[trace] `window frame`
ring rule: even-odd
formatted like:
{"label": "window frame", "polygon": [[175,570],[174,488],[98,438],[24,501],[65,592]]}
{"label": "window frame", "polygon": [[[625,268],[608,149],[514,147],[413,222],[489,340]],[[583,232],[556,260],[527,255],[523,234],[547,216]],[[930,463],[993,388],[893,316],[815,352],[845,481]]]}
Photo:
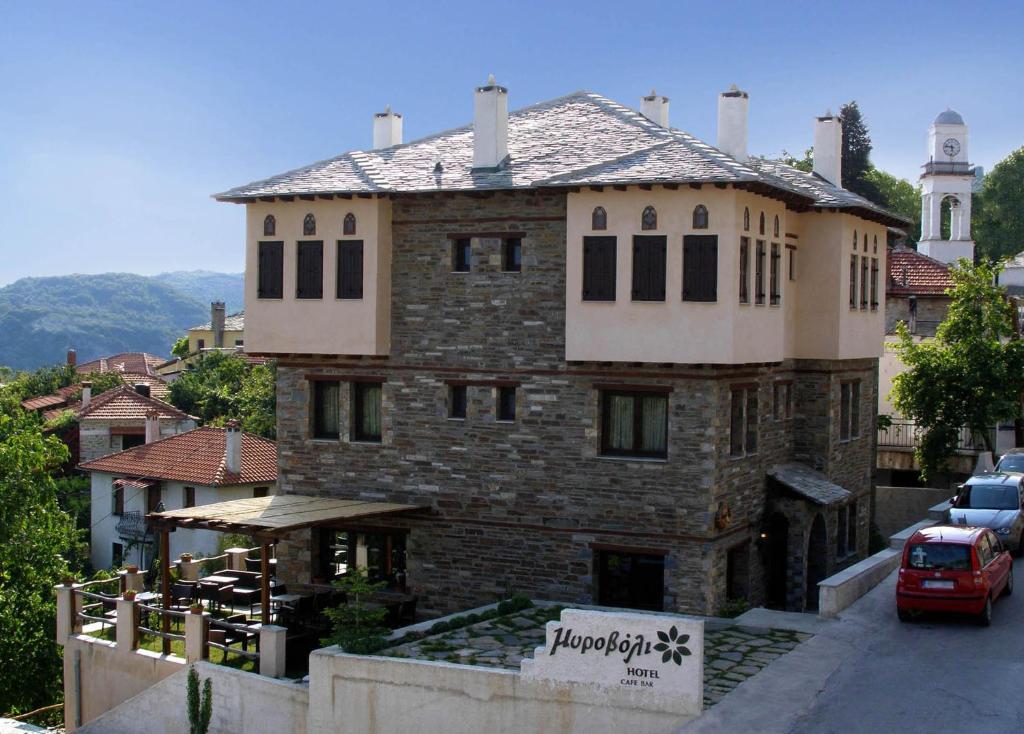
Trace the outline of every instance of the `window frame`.
{"label": "window frame", "polygon": [[779,306],[781,303],[781,250],[779,242],[772,242],[770,246],[769,296],[769,304],[773,306]]}
{"label": "window frame", "polygon": [[522,237],[508,237],[503,239],[502,244],[502,272],[515,273],[522,273]]}
{"label": "window frame", "polygon": [[740,236],[739,261],[739,303],[743,305],[750,305],[750,286],[749,282],[750,278],[750,238],[746,236]]}
{"label": "window frame", "polygon": [[692,229],[697,230],[705,230],[709,229],[709,213],[707,207],[701,203],[695,206],[692,215]]}
{"label": "window frame", "polygon": [[355,236],[357,231],[357,222],[354,213],[348,212],[343,219],[342,230],[342,236]]}
{"label": "window frame", "polygon": [[466,420],[468,411],[468,389],[467,385],[461,384],[448,384],[448,420],[457,420],[462,421]]}
{"label": "window frame", "polygon": [[786,245],[787,259],[787,277],[790,282],[796,282],[796,260],[795,262],[797,247],[788,244]]}
{"label": "window frame", "polygon": [[195,495],[195,486],[184,486],[182,489],[182,508],[184,509],[191,508],[196,506]]}
{"label": "window frame", "polygon": [[512,423],[516,421],[517,413],[517,391],[515,386],[499,385],[495,391],[495,414],[497,422],[506,423]]}
{"label": "window frame", "polygon": [[[758,454],[759,434],[759,387],[755,383],[747,385],[735,385],[730,387],[729,454],[730,458],[742,458]],[[737,405],[739,409],[739,421],[737,426],[736,413]]]}
{"label": "window frame", "polygon": [[[633,458],[659,460],[667,460],[668,454],[669,393],[658,390],[635,390],[612,388],[603,388],[599,390],[600,420],[600,456],[615,458]],[[633,449],[624,449],[614,448],[609,445],[611,412],[611,400],[614,397],[630,398],[633,402]],[[643,432],[643,412],[644,398],[661,397],[665,402],[665,416],[663,428],[665,451],[646,451],[642,450]]]}
{"label": "window frame", "polygon": [[276,236],[276,220],[275,216],[271,214],[267,214],[264,219],[263,230],[263,237],[272,237]]}
{"label": "window frame", "polygon": [[839,413],[840,427],[840,443],[846,443],[861,438],[861,380],[845,380],[840,383],[840,409]]}
{"label": "window frame", "polygon": [[316,220],[315,216],[311,211],[304,216],[303,223],[303,237],[316,237]]}
{"label": "window frame", "polygon": [[[326,440],[335,441],[340,440],[342,419],[341,418],[341,378],[337,379],[322,379],[314,381],[311,392],[310,431],[312,440]],[[335,392],[337,430],[333,432],[322,430],[324,419],[323,407],[329,398],[324,393],[332,387]]]}
{"label": "window frame", "polygon": [[[866,255],[861,255],[860,283],[860,310],[867,310],[869,306],[868,290],[869,264],[869,257]],[[865,241],[865,252],[868,244]]]}
{"label": "window frame", "polygon": [[[383,437],[383,383],[375,381],[353,381],[351,389],[351,399],[350,442],[374,444],[381,444]],[[378,410],[380,417],[379,433],[375,434],[365,433],[362,429],[363,418],[366,408],[367,392],[374,389],[378,390],[380,404]]]}
{"label": "window frame", "polygon": [[879,260],[877,257],[871,257],[871,274],[870,297],[870,307],[872,311],[877,311],[879,307],[878,294]]}
{"label": "window frame", "polygon": [[460,274],[472,272],[472,237],[459,237],[453,239],[451,245],[451,258],[450,262],[451,272]]}
{"label": "window frame", "polygon": [[[296,244],[296,272],[295,299],[300,300],[323,300],[324,262],[324,249],[322,240],[299,240]],[[318,264],[319,278],[311,278],[309,283],[303,284],[303,261],[311,256],[307,253],[319,250],[319,258],[312,258],[311,262]],[[315,288],[308,294],[302,290],[304,285]]]}
{"label": "window frame", "polygon": [[773,397],[772,414],[774,422],[782,422],[793,418],[793,381],[789,380],[780,380],[773,383]]}
{"label": "window frame", "polygon": [[[581,277],[581,300],[585,302],[615,302],[617,286],[617,237],[608,235],[583,236],[581,259],[582,272]],[[606,283],[594,282],[598,263],[591,258],[610,258],[610,282]],[[599,289],[598,286],[608,286],[608,292]],[[610,253],[603,251],[610,248]],[[594,248],[601,250],[598,254]]]}
{"label": "window frame", "polygon": [[597,206],[592,210],[591,219],[591,231],[607,231],[607,212],[603,206]]}
{"label": "window frame", "polygon": [[111,500],[112,500],[111,511],[111,516],[121,516],[124,514],[125,500],[125,496],[124,486],[112,487]]}
{"label": "window frame", "polygon": [[755,305],[761,306],[765,305],[766,298],[764,277],[765,275],[765,259],[766,255],[765,250],[766,241],[761,239],[757,239],[755,249],[755,271],[754,275]]}
{"label": "window frame", "polygon": [[641,231],[656,231],[658,228],[658,222],[657,211],[653,205],[647,205],[643,210],[641,216]]}
{"label": "window frame", "polygon": [[858,256],[855,254],[851,254],[850,267],[849,300],[849,308],[854,311],[857,307],[857,284],[858,262]]}
{"label": "window frame", "polygon": [[[280,240],[267,241],[262,240],[257,242],[257,298],[261,300],[279,300],[283,298],[284,269],[284,241]],[[271,263],[273,263],[272,267],[267,268]]]}
{"label": "window frame", "polygon": [[684,235],[683,240],[682,288],[682,300],[686,302],[705,303],[717,303],[718,261],[718,235],[703,235]]}
{"label": "window frame", "polygon": [[[364,299],[365,277],[365,249],[363,240],[338,240],[336,246],[336,300],[360,300]],[[353,275],[349,281],[345,278],[347,271],[343,271],[343,264],[353,256],[344,254],[347,251],[358,252],[358,288],[355,288],[356,279]]]}
{"label": "window frame", "polygon": [[[663,235],[633,235],[631,301],[636,302],[660,303],[666,301],[667,261],[667,237]],[[645,274],[638,264],[651,267],[650,274]],[[653,289],[647,293],[644,286],[649,286]],[[660,281],[658,271],[660,267]]]}

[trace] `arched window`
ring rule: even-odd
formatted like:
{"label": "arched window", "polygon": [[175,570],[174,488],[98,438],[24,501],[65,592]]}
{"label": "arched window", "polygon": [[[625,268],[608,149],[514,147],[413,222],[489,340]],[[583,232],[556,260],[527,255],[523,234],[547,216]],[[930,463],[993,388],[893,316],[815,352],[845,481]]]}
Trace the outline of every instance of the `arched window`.
{"label": "arched window", "polygon": [[603,207],[599,206],[594,208],[592,215],[592,230],[607,230],[607,215],[606,211]]}
{"label": "arched window", "polygon": [[264,220],[263,231],[264,236],[276,236],[276,221],[274,215],[267,215]]}
{"label": "arched window", "polygon": [[657,230],[657,213],[653,206],[647,206],[642,213],[642,230]]}
{"label": "arched window", "polygon": [[307,236],[316,235],[316,221],[314,216],[312,213],[308,213],[304,218],[303,227],[303,235]]}
{"label": "arched window", "polygon": [[780,220],[777,215],[774,217],[773,232],[774,237],[779,237],[780,233]]}
{"label": "arched window", "polygon": [[764,236],[765,233],[765,213],[761,211],[759,221],[759,233]]}
{"label": "arched window", "polygon": [[743,216],[743,227],[744,231],[749,231],[750,227],[750,215],[749,208],[745,208]]}
{"label": "arched window", "polygon": [[853,249],[857,251],[858,243],[858,234],[856,230],[855,229],[853,236]]}
{"label": "arched window", "polygon": [[709,218],[707,209],[704,205],[700,204],[695,207],[693,214],[693,229],[707,229],[709,225]]}
{"label": "arched window", "polygon": [[343,235],[356,235],[356,221],[355,217],[352,213],[348,213],[344,218],[343,223]]}

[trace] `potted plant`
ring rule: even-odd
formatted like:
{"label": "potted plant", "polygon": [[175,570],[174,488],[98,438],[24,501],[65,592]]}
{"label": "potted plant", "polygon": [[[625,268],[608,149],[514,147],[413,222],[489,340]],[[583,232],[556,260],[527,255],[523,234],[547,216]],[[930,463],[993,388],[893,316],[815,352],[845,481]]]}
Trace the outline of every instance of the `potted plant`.
{"label": "potted plant", "polygon": [[126,589],[123,593],[123,599],[131,601],[135,600],[137,592],[135,589]]}
{"label": "potted plant", "polygon": [[136,564],[128,564],[125,568],[126,572],[131,574],[135,574],[139,572],[139,566]]}
{"label": "potted plant", "polygon": [[191,553],[182,553],[180,556],[180,562],[190,562],[194,559]]}
{"label": "potted plant", "polygon": [[63,586],[73,586],[76,582],[75,577],[71,576],[65,576],[62,580]]}
{"label": "potted plant", "polygon": [[202,603],[195,602],[190,607],[190,613],[200,615],[204,613],[205,609]]}

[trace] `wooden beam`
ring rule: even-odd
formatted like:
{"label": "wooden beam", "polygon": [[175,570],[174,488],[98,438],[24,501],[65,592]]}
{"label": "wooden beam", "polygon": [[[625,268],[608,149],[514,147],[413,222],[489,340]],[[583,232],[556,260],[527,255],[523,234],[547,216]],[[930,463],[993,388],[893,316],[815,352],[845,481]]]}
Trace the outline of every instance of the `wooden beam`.
{"label": "wooden beam", "polygon": [[593,185],[589,187],[591,191],[602,192],[603,192],[604,188],[604,186],[598,185]]}
{"label": "wooden beam", "polygon": [[299,199],[306,201],[313,201],[317,198],[316,197],[315,195],[299,195]]}
{"label": "wooden beam", "polygon": [[676,190],[679,188],[678,184],[674,183],[666,183],[662,185],[664,189],[672,190]]}
{"label": "wooden beam", "polygon": [[327,200],[332,200],[334,199],[334,195],[332,194],[319,194],[317,198]]}
{"label": "wooden beam", "polygon": [[689,185],[691,189],[699,190],[703,187],[701,183],[690,183]]}
{"label": "wooden beam", "polygon": [[372,199],[373,194],[369,193],[358,193],[357,196],[362,199]]}
{"label": "wooden beam", "polygon": [[626,185],[615,184],[617,185],[613,185],[613,189],[617,191],[624,191],[628,190]]}
{"label": "wooden beam", "polygon": [[261,622],[264,626],[270,623],[270,589],[269,566],[269,544],[265,542],[261,544]]}
{"label": "wooden beam", "polygon": [[649,191],[653,188],[651,184],[638,184],[640,185],[638,187],[642,190]]}
{"label": "wooden beam", "polygon": [[293,202],[295,198],[294,196],[290,195],[285,195],[280,197],[282,201],[289,202]]}
{"label": "wooden beam", "polygon": [[[163,605],[164,611],[169,610],[172,605],[170,577],[170,567],[169,530],[163,529],[160,534],[160,559]],[[170,616],[166,613],[161,615],[161,629],[165,635],[170,633]],[[171,654],[171,640],[166,636],[162,638],[163,655]]]}
{"label": "wooden beam", "polygon": [[273,203],[276,199],[275,197],[271,196],[263,196],[259,197],[259,201],[261,201],[269,203]]}

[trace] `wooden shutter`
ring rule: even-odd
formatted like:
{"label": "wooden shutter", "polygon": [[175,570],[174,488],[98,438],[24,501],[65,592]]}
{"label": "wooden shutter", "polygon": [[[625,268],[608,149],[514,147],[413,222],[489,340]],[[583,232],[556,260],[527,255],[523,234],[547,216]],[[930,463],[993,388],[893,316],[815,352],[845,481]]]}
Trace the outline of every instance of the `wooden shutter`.
{"label": "wooden shutter", "polygon": [[258,242],[258,298],[281,298],[283,293],[283,242]]}
{"label": "wooden shutter", "polygon": [[634,236],[633,249],[632,299],[639,301],[665,301],[666,252],[666,236]]}
{"label": "wooden shutter", "polygon": [[689,235],[684,237],[683,268],[683,301],[713,302],[717,300],[717,235]]}
{"label": "wooden shutter", "polygon": [[583,237],[583,280],[582,299],[588,301],[614,301],[616,296],[616,238],[612,236]]}
{"label": "wooden shutter", "polygon": [[343,299],[361,299],[363,295],[363,241],[339,241],[337,257],[337,297]]}
{"label": "wooden shutter", "polygon": [[297,298],[316,299],[322,298],[323,284],[323,241],[299,241],[297,252]]}

